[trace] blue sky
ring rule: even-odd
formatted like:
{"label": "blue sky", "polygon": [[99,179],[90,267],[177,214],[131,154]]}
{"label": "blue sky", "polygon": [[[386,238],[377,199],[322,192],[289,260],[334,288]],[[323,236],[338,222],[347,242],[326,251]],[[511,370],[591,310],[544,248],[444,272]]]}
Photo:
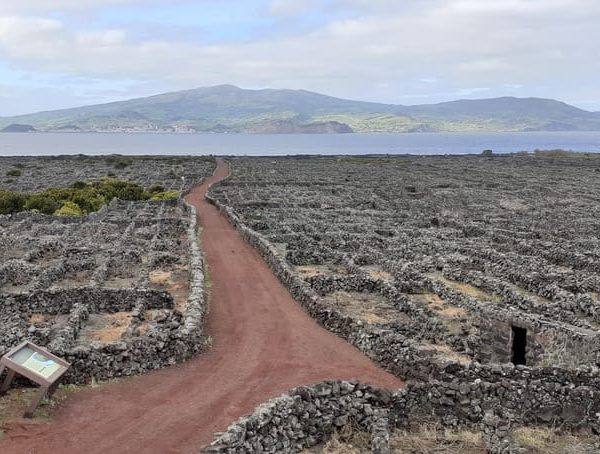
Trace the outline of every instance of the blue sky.
{"label": "blue sky", "polygon": [[229,83],[248,88],[301,88],[341,97],[402,104],[430,103],[463,98],[482,98],[501,96],[538,96],[559,99],[589,110],[600,110],[600,87],[596,80],[600,69],[600,1],[591,0],[214,0],[24,0],[0,5],[0,116],[132,98],[174,90]]}

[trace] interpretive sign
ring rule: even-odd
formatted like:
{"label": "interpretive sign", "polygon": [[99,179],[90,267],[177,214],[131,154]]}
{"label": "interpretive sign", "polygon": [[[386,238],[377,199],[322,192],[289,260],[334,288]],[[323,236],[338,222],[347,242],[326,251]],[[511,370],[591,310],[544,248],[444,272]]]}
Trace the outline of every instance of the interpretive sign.
{"label": "interpretive sign", "polygon": [[55,392],[62,377],[69,368],[70,364],[40,347],[30,342],[25,341],[4,355],[0,360],[0,377],[5,369],[7,369],[7,375],[0,389],[0,395],[6,393],[10,386],[16,373],[25,377],[40,385],[40,388],[24,415],[26,417],[32,417],[35,410],[46,393],[50,396]]}

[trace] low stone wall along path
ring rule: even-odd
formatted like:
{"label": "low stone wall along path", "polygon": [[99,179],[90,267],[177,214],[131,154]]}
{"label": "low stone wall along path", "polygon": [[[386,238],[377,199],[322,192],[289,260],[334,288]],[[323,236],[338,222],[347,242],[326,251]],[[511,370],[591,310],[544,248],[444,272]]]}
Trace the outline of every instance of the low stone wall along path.
{"label": "low stone wall along path", "polygon": [[379,368],[355,348],[321,327],[306,314],[272,273],[256,251],[246,244],[217,208],[205,200],[205,194],[210,185],[227,177],[230,167],[220,159],[215,174],[190,193],[187,201],[196,207],[202,229],[202,246],[209,269],[211,284],[206,330],[214,342],[210,351],[180,365],[76,392],[50,414],[49,420],[19,420],[6,424],[4,437],[0,441],[0,453],[10,454],[59,452],[63,454],[138,453],[193,453],[211,441],[213,432],[224,430],[241,415],[252,412],[257,405],[296,386],[327,380],[356,380],[382,387],[400,388],[403,382]]}

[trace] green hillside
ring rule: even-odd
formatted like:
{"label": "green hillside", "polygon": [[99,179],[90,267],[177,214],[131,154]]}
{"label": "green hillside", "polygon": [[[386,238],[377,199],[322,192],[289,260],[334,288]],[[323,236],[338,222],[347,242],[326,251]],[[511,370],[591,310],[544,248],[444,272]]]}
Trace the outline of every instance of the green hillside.
{"label": "green hillside", "polygon": [[260,133],[292,132],[297,133],[390,132],[496,131],[573,130],[600,130],[600,114],[585,111],[558,101],[535,98],[503,98],[480,100],[466,100],[419,106],[405,106],[346,100],[302,90],[247,90],[229,85],[211,87],[177,92],[119,102],[10,117],[0,118],[0,128],[27,130],[28,125],[39,131],[141,131]]}

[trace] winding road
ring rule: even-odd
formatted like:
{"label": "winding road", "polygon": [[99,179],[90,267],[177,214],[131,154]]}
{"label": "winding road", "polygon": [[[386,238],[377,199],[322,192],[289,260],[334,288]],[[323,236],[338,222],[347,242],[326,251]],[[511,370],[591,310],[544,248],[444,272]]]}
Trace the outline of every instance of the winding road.
{"label": "winding road", "polygon": [[225,179],[229,173],[229,164],[219,158],[216,172],[188,195],[188,202],[196,206],[202,231],[202,245],[212,280],[207,330],[214,340],[210,351],[177,366],[75,392],[52,412],[49,420],[17,420],[5,425],[5,435],[0,441],[0,454],[44,454],[197,453],[200,447],[209,443],[214,432],[223,430],[237,418],[252,411],[255,406],[296,386],[331,379],[355,379],[378,386],[396,388],[403,386],[401,381],[378,367],[355,348],[321,327],[306,314],[277,279],[256,251],[244,241],[224,217],[204,196],[210,185]]}

